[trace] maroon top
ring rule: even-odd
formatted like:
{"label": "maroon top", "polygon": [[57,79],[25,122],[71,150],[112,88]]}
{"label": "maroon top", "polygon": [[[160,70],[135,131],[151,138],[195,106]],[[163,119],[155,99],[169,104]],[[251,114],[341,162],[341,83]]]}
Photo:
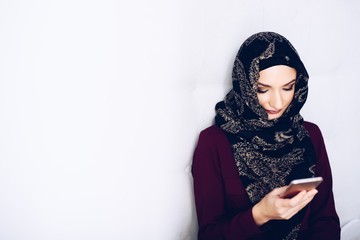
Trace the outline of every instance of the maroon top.
{"label": "maroon top", "polygon": [[[252,205],[242,184],[235,161],[230,144],[224,132],[218,127],[214,125],[202,131],[200,134],[197,146],[195,150],[192,169],[194,180],[194,185],[195,201],[199,226],[198,238],[207,240],[212,239],[234,239],[238,240],[253,239],[264,239],[263,230],[256,225],[252,215]],[[316,176],[322,176],[324,180],[318,188],[318,193],[307,207],[306,213],[297,239],[309,240],[313,239],[320,240],[324,239],[329,240],[340,239],[340,230],[339,219],[335,209],[332,188],[332,178],[331,171],[325,146],[321,132],[317,125],[309,122],[303,122],[310,135],[315,151],[317,160],[316,164]]]}

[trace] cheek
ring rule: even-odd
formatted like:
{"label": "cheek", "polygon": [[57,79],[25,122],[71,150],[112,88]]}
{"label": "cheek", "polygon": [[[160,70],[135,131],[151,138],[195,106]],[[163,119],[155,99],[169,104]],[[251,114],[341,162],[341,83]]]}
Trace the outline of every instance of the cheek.
{"label": "cheek", "polygon": [[286,106],[290,105],[290,104],[292,101],[294,97],[294,92],[293,92],[289,94],[287,94],[285,95],[283,99],[284,99],[285,105],[288,105]]}
{"label": "cheek", "polygon": [[259,103],[262,107],[266,107],[265,106],[268,101],[268,97],[267,94],[257,94],[258,99]]}

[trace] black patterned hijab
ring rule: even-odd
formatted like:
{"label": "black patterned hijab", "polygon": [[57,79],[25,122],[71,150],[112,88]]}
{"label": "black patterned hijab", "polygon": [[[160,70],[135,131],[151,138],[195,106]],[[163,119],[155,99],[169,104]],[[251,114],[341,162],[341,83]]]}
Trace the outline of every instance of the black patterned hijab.
{"label": "black patterned hijab", "polygon": [[[242,45],[236,57],[232,73],[233,89],[226,95],[225,99],[216,105],[216,115],[215,120],[217,125],[224,130],[231,144],[239,174],[251,202],[256,205],[265,195],[275,188],[289,184],[291,180],[299,178],[310,177],[314,175],[315,158],[309,134],[303,125],[303,119],[299,112],[306,100],[308,91],[308,74],[297,52],[288,40],[279,34],[271,32],[260,32],[249,37]],[[276,119],[268,120],[268,116],[265,110],[259,103],[257,95],[257,83],[259,76],[259,71],[275,65],[285,65],[295,68],[297,73],[294,98],[282,116]],[[266,224],[271,226],[267,232],[269,239],[296,239],[304,213],[304,209],[289,220],[277,221],[271,221]]]}

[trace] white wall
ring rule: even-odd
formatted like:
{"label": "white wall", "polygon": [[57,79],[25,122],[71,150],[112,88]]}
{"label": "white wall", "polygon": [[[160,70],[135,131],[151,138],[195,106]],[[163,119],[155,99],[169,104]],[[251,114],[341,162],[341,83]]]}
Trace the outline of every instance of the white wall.
{"label": "white wall", "polygon": [[360,31],[358,27],[360,4],[354,0],[301,1],[271,0],[194,1],[188,0],[119,1],[51,0],[1,0],[0,5],[0,239],[14,240],[131,239],[179,240],[196,239],[197,222],[193,204],[191,170],[192,153],[200,130],[212,123],[215,103],[221,100],[230,87],[230,76],[233,60],[241,43],[254,32],[269,30],[279,32],[288,38],[299,51],[310,73],[310,95],[303,112],[305,118],[320,125],[326,141],[333,170],[336,201],[342,224],[360,216],[360,196],[356,183],[360,181],[358,153],[359,111],[356,101],[360,86],[357,71],[360,61]]}

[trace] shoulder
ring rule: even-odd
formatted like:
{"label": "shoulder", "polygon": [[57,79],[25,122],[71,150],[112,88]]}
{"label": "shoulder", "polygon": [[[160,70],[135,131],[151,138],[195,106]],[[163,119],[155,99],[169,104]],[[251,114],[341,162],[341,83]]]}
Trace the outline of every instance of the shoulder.
{"label": "shoulder", "polygon": [[314,148],[315,152],[318,156],[321,155],[322,155],[322,153],[326,151],[325,148],[326,150],[324,139],[320,129],[316,124],[309,122],[304,122],[304,126],[308,132],[310,136],[311,141]]}
{"label": "shoulder", "polygon": [[199,145],[206,146],[211,146],[221,147],[229,145],[229,143],[226,135],[224,131],[219,127],[215,125],[213,125],[205,129],[200,132],[198,142],[198,147]]}
{"label": "shoulder", "polygon": [[320,128],[314,123],[306,121],[304,121],[304,126],[308,132],[310,136],[310,137],[313,141],[316,140],[322,140],[322,134]]}
{"label": "shoulder", "polygon": [[304,123],[303,124],[306,129],[310,132],[319,132],[320,130],[320,128],[314,123],[308,121],[304,121]]}
{"label": "shoulder", "polygon": [[220,128],[215,125],[213,125],[205,129],[200,132],[196,147],[195,148],[193,159],[193,175],[196,176],[205,172],[204,169],[220,169],[220,162],[218,158],[219,154],[219,150],[223,138],[223,135],[225,135]]}
{"label": "shoulder", "polygon": [[205,137],[217,138],[225,136],[225,134],[222,129],[217,126],[217,125],[213,125],[204,129],[200,132],[200,136]]}

